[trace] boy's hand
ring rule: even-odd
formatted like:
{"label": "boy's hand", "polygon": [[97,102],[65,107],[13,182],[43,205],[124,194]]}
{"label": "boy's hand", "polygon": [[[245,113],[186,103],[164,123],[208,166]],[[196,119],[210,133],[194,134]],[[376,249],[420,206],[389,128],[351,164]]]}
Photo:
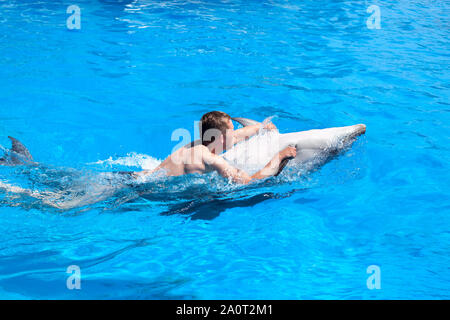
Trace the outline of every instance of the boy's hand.
{"label": "boy's hand", "polygon": [[291,158],[295,158],[297,153],[296,148],[291,146],[289,146],[287,147],[281,151],[279,153],[281,159]]}
{"label": "boy's hand", "polygon": [[277,130],[277,128],[273,123],[269,121],[269,122],[266,123],[263,128],[269,130]]}

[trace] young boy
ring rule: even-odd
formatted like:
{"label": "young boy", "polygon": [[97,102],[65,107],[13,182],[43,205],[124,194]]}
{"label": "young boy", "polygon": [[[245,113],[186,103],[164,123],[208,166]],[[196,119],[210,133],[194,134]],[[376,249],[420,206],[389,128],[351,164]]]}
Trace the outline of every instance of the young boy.
{"label": "young boy", "polygon": [[[156,169],[150,171],[145,170],[134,174],[138,176],[144,176],[157,171],[164,171],[166,175],[173,176],[177,176],[192,173],[205,173],[215,170],[222,176],[236,183],[246,184],[252,181],[272,176],[277,174],[280,167],[280,163],[285,159],[297,156],[295,147],[288,147],[276,154],[263,169],[251,176],[245,172],[232,166],[219,155],[239,142],[244,140],[256,134],[260,128],[259,124],[235,130],[230,116],[223,112],[217,111],[213,111],[203,115],[200,124],[200,131],[201,139],[193,142],[177,150],[165,159]],[[270,130],[274,130],[277,128],[271,123],[267,123],[264,128]]]}

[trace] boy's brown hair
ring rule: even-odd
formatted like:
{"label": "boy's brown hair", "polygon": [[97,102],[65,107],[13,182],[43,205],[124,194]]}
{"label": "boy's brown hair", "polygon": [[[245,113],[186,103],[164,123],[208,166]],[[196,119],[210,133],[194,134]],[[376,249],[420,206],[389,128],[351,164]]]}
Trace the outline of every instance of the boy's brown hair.
{"label": "boy's brown hair", "polygon": [[213,135],[211,138],[211,140],[205,141],[203,139],[206,132],[211,129],[215,129],[220,131],[224,136],[228,127],[228,123],[231,118],[228,114],[220,111],[213,111],[207,113],[203,115],[199,124],[202,144],[206,146],[215,140]]}

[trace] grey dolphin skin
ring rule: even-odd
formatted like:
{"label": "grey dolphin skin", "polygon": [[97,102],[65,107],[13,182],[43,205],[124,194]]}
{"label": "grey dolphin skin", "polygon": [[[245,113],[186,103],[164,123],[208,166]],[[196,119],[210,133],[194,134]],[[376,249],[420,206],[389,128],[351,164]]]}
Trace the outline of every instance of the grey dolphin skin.
{"label": "grey dolphin skin", "polygon": [[5,150],[5,154],[0,160],[0,165],[6,166],[10,166],[26,164],[34,164],[33,158],[31,154],[27,148],[18,140],[10,136],[8,136],[12,143],[11,149]]}
{"label": "grey dolphin skin", "polygon": [[254,120],[244,118],[240,117],[232,117],[232,121],[233,120],[239,123],[245,127],[246,126],[255,125],[260,123]]}

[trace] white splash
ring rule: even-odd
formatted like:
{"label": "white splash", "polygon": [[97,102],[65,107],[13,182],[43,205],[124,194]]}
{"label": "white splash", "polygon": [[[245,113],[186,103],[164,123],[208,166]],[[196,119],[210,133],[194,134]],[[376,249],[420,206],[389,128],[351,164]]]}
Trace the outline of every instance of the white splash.
{"label": "white splash", "polygon": [[151,170],[156,168],[161,162],[161,160],[155,158],[145,154],[140,154],[133,152],[126,155],[126,156],[115,159],[111,157],[105,160],[99,160],[96,162],[89,164],[94,164],[107,165],[111,167],[118,165],[130,167],[136,167],[140,168],[144,170]]}
{"label": "white splash", "polygon": [[234,166],[250,174],[254,174],[265,166],[280,149],[280,135],[278,131],[262,131],[262,132],[253,137],[238,144],[223,154],[224,159]]}

